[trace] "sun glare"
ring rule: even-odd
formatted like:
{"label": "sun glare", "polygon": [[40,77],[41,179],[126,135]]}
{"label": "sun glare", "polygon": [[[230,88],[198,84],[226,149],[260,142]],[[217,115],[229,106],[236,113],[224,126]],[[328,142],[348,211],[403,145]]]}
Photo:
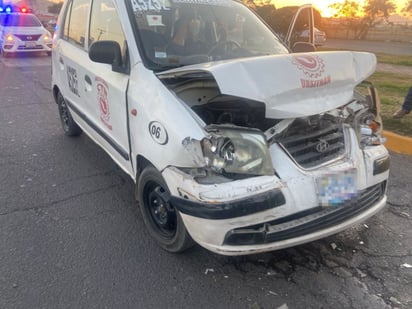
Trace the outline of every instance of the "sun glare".
{"label": "sun glare", "polygon": [[[336,3],[342,3],[345,1],[343,0],[313,0],[309,2],[320,12],[322,17],[332,17],[336,12],[335,10],[330,8],[329,6]],[[363,6],[364,2],[363,0],[354,0],[352,1],[356,2],[361,6]]]}
{"label": "sun glare", "polygon": [[319,3],[314,4],[315,9],[317,9],[320,13],[322,17],[332,17],[334,13],[334,10],[331,9],[327,6],[330,4],[323,2]]}
{"label": "sun glare", "polygon": [[[322,17],[329,17],[333,16],[334,12],[334,10],[329,9],[329,5],[330,5],[334,3],[344,2],[344,0],[272,0],[272,4],[273,2],[277,8],[288,6],[302,5],[308,3],[310,3],[321,13]],[[360,0],[356,2],[363,3],[363,2],[364,1]]]}
{"label": "sun glare", "polygon": [[[336,3],[343,3],[345,0],[272,0],[272,4],[273,2],[277,8],[288,6],[302,5],[303,4],[309,3],[313,4],[314,8],[320,12],[322,17],[331,17],[334,15],[335,11],[329,8],[330,5]],[[398,14],[406,4],[408,0],[399,0],[395,1],[397,9]],[[351,0],[358,3],[361,8],[365,4],[366,0]]]}

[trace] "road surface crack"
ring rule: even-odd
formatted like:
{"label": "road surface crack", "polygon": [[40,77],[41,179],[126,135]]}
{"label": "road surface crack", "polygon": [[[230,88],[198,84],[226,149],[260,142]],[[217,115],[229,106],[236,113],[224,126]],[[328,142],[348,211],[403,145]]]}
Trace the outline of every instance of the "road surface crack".
{"label": "road surface crack", "polygon": [[80,197],[94,194],[100,192],[106,191],[121,186],[120,184],[116,184],[94,190],[82,192],[62,199],[53,201],[49,203],[42,205],[30,207],[22,209],[18,209],[12,210],[8,212],[0,213],[0,216],[4,216],[11,215],[17,213],[23,213],[29,211],[38,211],[50,208],[64,202]]}

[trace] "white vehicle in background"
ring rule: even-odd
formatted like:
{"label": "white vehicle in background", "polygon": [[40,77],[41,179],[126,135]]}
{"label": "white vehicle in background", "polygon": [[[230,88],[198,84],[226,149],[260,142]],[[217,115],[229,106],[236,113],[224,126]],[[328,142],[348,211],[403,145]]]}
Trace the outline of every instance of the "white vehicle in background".
{"label": "white vehicle in background", "polygon": [[[52,88],[64,131],[68,136],[76,136],[84,132],[105,151],[136,182],[136,195],[144,221],[149,232],[161,247],[171,252],[181,252],[196,243],[216,253],[228,255],[252,254],[293,246],[318,239],[344,230],[369,218],[385,206],[390,154],[383,145],[378,93],[371,84],[364,82],[375,70],[376,57],[369,53],[342,51],[317,53],[313,44],[298,42],[285,44],[250,10],[240,2],[228,0],[65,0],[57,23],[52,56]],[[314,26],[311,6],[305,6],[297,13],[309,16],[308,25]],[[293,33],[294,20],[288,33]]]}
{"label": "white vehicle in background", "polygon": [[35,15],[30,13],[14,12],[10,10],[4,10],[4,8],[0,14],[0,50],[3,56],[14,53],[22,53],[45,52],[49,55],[51,55],[52,40],[52,36],[50,32],[46,30],[40,21]]}
{"label": "white vehicle in background", "polygon": [[[325,32],[318,29],[319,28],[314,27],[314,42],[315,46],[321,46],[325,44],[326,40],[326,34]],[[300,34],[300,38],[304,41],[308,41],[310,35],[310,31],[308,30],[303,30]]]}

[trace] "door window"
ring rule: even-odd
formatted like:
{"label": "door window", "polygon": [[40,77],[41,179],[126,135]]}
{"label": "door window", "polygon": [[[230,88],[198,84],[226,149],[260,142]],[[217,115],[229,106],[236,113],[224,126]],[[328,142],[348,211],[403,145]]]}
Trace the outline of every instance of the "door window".
{"label": "door window", "polygon": [[64,32],[63,37],[69,41],[84,48],[87,25],[87,20],[90,4],[90,0],[73,0],[68,8],[64,28]]}
{"label": "door window", "polygon": [[125,36],[122,29],[120,20],[115,6],[114,5],[112,0],[94,0],[93,2],[91,16],[90,21],[89,40],[88,45],[90,46],[93,42],[103,40],[108,40],[115,41],[121,46],[122,56],[123,60],[125,60],[126,42]]}

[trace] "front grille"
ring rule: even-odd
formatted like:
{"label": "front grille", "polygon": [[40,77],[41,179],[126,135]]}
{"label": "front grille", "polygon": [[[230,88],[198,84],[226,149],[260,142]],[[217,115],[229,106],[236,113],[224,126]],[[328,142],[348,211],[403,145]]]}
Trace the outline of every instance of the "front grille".
{"label": "front grille", "polygon": [[224,242],[227,245],[246,245],[270,243],[278,241],[285,240],[309,234],[335,225],[350,219],[371,207],[383,198],[386,188],[386,181],[370,187],[360,192],[359,197],[344,205],[327,207],[318,207],[282,218],[256,225],[231,230],[226,235]]}
{"label": "front grille", "polygon": [[37,41],[41,36],[41,34],[26,35],[20,34],[14,34],[14,36],[18,37],[20,40],[25,41]]}
{"label": "front grille", "polygon": [[298,164],[305,168],[311,168],[334,159],[344,154],[345,150],[345,143],[343,130],[341,125],[334,125],[327,128],[298,134],[300,135],[290,136],[279,140],[280,144],[285,148]]}

